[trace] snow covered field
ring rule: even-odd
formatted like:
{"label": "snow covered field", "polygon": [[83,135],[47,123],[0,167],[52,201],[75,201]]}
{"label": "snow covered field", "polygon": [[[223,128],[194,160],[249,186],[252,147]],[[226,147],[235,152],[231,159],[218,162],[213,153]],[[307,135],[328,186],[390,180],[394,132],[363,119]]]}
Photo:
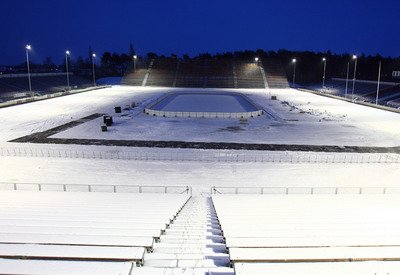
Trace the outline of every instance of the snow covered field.
{"label": "snow covered field", "polygon": [[[239,90],[258,104],[270,110],[280,121],[274,121],[264,116],[248,120],[246,124],[226,119],[177,119],[150,117],[143,114],[141,109],[167,92],[187,90],[187,89],[128,87],[116,87],[1,109],[0,147],[7,149],[18,148],[27,152],[31,150],[48,152],[58,150],[81,152],[103,152],[113,154],[129,153],[180,156],[169,161],[152,161],[88,158],[73,155],[68,157],[28,157],[15,157],[4,155],[0,158],[0,182],[95,183],[105,184],[109,183],[155,185],[191,185],[196,187],[195,193],[208,192],[211,186],[389,186],[396,186],[400,173],[399,165],[395,163],[365,163],[361,164],[337,163],[281,163],[278,156],[274,163],[253,162],[253,156],[266,152],[247,151],[141,148],[51,144],[9,143],[12,139],[49,129],[95,113],[111,113],[117,122],[105,134],[100,131],[101,119],[93,120],[55,135],[54,137],[73,138],[163,140],[209,141],[298,144],[400,146],[400,115],[294,90]],[[124,112],[122,117],[112,113],[115,106],[124,106],[139,102],[139,108]],[[243,163],[223,162],[236,154],[247,160]],[[270,101],[270,95],[276,95],[279,101]],[[185,155],[192,156],[186,161],[182,161]],[[196,162],[196,155],[202,162]]]}

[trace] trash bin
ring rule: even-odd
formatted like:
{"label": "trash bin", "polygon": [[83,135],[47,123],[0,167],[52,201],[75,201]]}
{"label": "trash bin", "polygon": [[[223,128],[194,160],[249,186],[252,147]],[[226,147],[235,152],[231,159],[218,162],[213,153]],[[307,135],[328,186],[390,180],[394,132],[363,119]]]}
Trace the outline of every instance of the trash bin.
{"label": "trash bin", "polygon": [[271,100],[277,100],[277,96],[273,95],[272,97],[271,95]]}
{"label": "trash bin", "polygon": [[107,126],[111,126],[113,123],[112,117],[108,116],[105,120],[106,127]]}
{"label": "trash bin", "polygon": [[107,126],[103,125],[102,127],[101,125],[101,130],[102,132],[106,132],[107,130]]}
{"label": "trash bin", "polygon": [[106,115],[104,115],[103,117],[103,121],[104,125],[106,122],[106,118],[110,116]]}
{"label": "trash bin", "polygon": [[115,109],[115,113],[121,113],[121,108],[122,107],[118,106],[113,109]]}

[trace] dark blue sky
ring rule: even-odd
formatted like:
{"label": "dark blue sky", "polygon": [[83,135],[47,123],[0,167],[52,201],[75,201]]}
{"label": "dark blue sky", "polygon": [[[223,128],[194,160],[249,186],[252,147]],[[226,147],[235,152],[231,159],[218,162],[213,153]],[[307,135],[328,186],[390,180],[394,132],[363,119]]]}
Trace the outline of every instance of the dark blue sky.
{"label": "dark blue sky", "polygon": [[1,38],[0,47],[0,64],[16,64],[24,61],[24,44],[31,43],[34,49],[31,55],[34,62],[42,62],[45,57],[50,56],[57,63],[61,62],[65,49],[70,49],[74,56],[82,55],[86,57],[89,45],[98,53],[109,51],[126,52],[131,41],[140,55],[150,51],[168,55],[172,53],[193,55],[203,52],[218,52],[260,48],[270,50],[285,48],[291,50],[309,50],[324,51],[330,49],[334,52],[348,52],[400,56],[400,40],[399,21],[400,1],[383,0],[379,1],[346,0],[332,1],[246,0],[95,0],[66,0],[14,0],[1,2],[0,17]]}

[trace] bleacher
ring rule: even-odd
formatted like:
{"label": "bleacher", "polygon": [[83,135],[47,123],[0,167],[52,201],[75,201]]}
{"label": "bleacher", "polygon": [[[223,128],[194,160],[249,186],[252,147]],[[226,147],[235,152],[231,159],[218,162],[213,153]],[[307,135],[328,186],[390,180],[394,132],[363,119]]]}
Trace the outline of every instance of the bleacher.
{"label": "bleacher", "polygon": [[[336,274],[329,271],[346,268],[345,274],[362,274],[358,272],[364,268],[375,268],[364,274],[379,274],[384,270],[395,272],[400,270],[400,219],[396,217],[400,209],[399,195],[218,195],[214,195],[213,200],[229,251],[231,263],[235,268],[236,274]],[[376,264],[363,265],[359,262],[367,262]]]}
{"label": "bleacher", "polygon": [[235,66],[236,70],[237,84],[237,88],[265,88],[265,86],[261,70],[259,64],[258,64],[254,62],[236,62]]}
{"label": "bleacher", "polygon": [[281,61],[273,59],[265,59],[267,60],[263,60],[263,66],[265,70],[265,73],[268,84],[270,88],[288,88],[289,84],[287,78],[286,73],[281,63]]}
{"label": "bleacher", "polygon": [[197,87],[204,88],[206,87],[207,69],[207,64],[204,60],[198,59],[200,60],[183,60],[180,62],[176,80],[176,87]]}
{"label": "bleacher", "polygon": [[[58,74],[50,75],[47,74],[39,75],[32,74],[31,79],[32,89],[32,93],[41,94],[49,94],[68,90],[66,75],[56,75]],[[5,75],[7,76],[0,77],[0,98],[5,99],[13,99],[17,95],[29,92],[29,81],[27,76],[9,76]],[[69,78],[70,82],[70,87],[75,88],[84,88],[88,87],[92,85],[92,81],[71,74]]]}
{"label": "bleacher", "polygon": [[166,59],[155,59],[152,65],[151,71],[147,80],[146,86],[170,87],[174,86],[174,80],[175,80],[178,61],[176,58],[170,58]]}
{"label": "bleacher", "polygon": [[[377,82],[367,81],[361,81],[357,80],[355,83],[354,94],[352,90],[353,86],[353,80],[349,79],[348,83],[347,92],[347,97],[351,98],[353,93],[355,99],[374,103],[376,99],[377,86]],[[384,104],[390,105],[390,101],[395,101],[400,99],[400,85],[393,83],[381,83],[379,91],[379,103]],[[327,81],[324,89],[319,86],[313,86],[309,88],[339,96],[345,96],[346,90],[346,79],[333,79],[328,81]]]}
{"label": "bleacher", "polygon": [[[123,77],[122,84],[136,86],[148,86],[171,87],[185,87],[208,88],[264,88],[269,85],[264,82],[262,63],[221,59],[186,59],[164,58],[162,59],[154,59],[149,63],[147,68],[140,67],[136,69],[136,72],[132,69]],[[279,71],[269,78],[276,81],[272,83],[271,87],[278,88],[288,87],[286,79],[286,86],[281,82],[285,83],[281,69],[276,63],[271,71]],[[266,80],[269,79],[267,74]]]}
{"label": "bleacher", "polygon": [[54,274],[54,270],[58,274],[128,274],[133,267],[142,265],[143,259],[146,251],[151,251],[154,243],[160,238],[163,232],[179,212],[191,195],[167,194],[152,194],[72,192],[3,191],[0,194],[0,206],[2,210],[0,214],[0,274]]}

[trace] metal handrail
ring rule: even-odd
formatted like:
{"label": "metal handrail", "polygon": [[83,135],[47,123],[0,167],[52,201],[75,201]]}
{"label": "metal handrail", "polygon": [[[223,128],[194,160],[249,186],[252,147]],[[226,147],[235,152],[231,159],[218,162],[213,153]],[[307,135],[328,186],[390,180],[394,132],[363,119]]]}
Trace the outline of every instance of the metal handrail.
{"label": "metal handrail", "polygon": [[[222,187],[212,186],[209,193],[213,195],[218,194],[283,194],[287,195],[294,194],[307,194],[311,195],[322,194],[336,194],[334,195],[343,194],[390,194],[390,190],[397,190],[396,194],[400,194],[400,187],[392,187],[388,186],[384,187],[380,186],[370,186],[366,187],[352,186],[334,187],[330,186],[324,187],[319,187],[315,186],[311,187],[298,186],[282,187],[247,187],[243,186],[239,187]],[[318,192],[318,190],[333,190],[329,193],[323,192]],[[346,193],[340,192],[345,190],[352,191],[351,193]],[[239,192],[241,191],[251,190],[255,192]],[[304,190],[304,192],[295,192],[295,190]],[[234,192],[224,192],[224,190],[232,191]],[[376,191],[368,193],[367,190]],[[267,192],[269,191],[278,191],[276,192]]]}
{"label": "metal handrail", "polygon": [[[56,191],[71,192],[71,190],[84,191],[89,192],[107,192],[108,187],[110,193],[157,193],[155,192],[146,192],[146,189],[150,189],[155,188],[163,190],[164,194],[171,193],[170,189],[184,189],[174,194],[188,194],[192,195],[192,187],[188,186],[175,186],[169,185],[165,186],[157,185],[139,185],[117,184],[68,184],[46,183],[23,183],[1,182],[0,187],[4,185],[11,185],[13,190],[33,190],[31,189],[21,189],[21,186],[34,186],[34,190],[41,191],[45,191],[43,187],[60,187],[47,191]],[[82,187],[85,189],[77,190],[75,187]],[[124,188],[128,189],[129,191],[124,192],[123,189]],[[137,192],[130,192],[136,188]],[[8,190],[6,189],[0,189],[1,190]]]}

